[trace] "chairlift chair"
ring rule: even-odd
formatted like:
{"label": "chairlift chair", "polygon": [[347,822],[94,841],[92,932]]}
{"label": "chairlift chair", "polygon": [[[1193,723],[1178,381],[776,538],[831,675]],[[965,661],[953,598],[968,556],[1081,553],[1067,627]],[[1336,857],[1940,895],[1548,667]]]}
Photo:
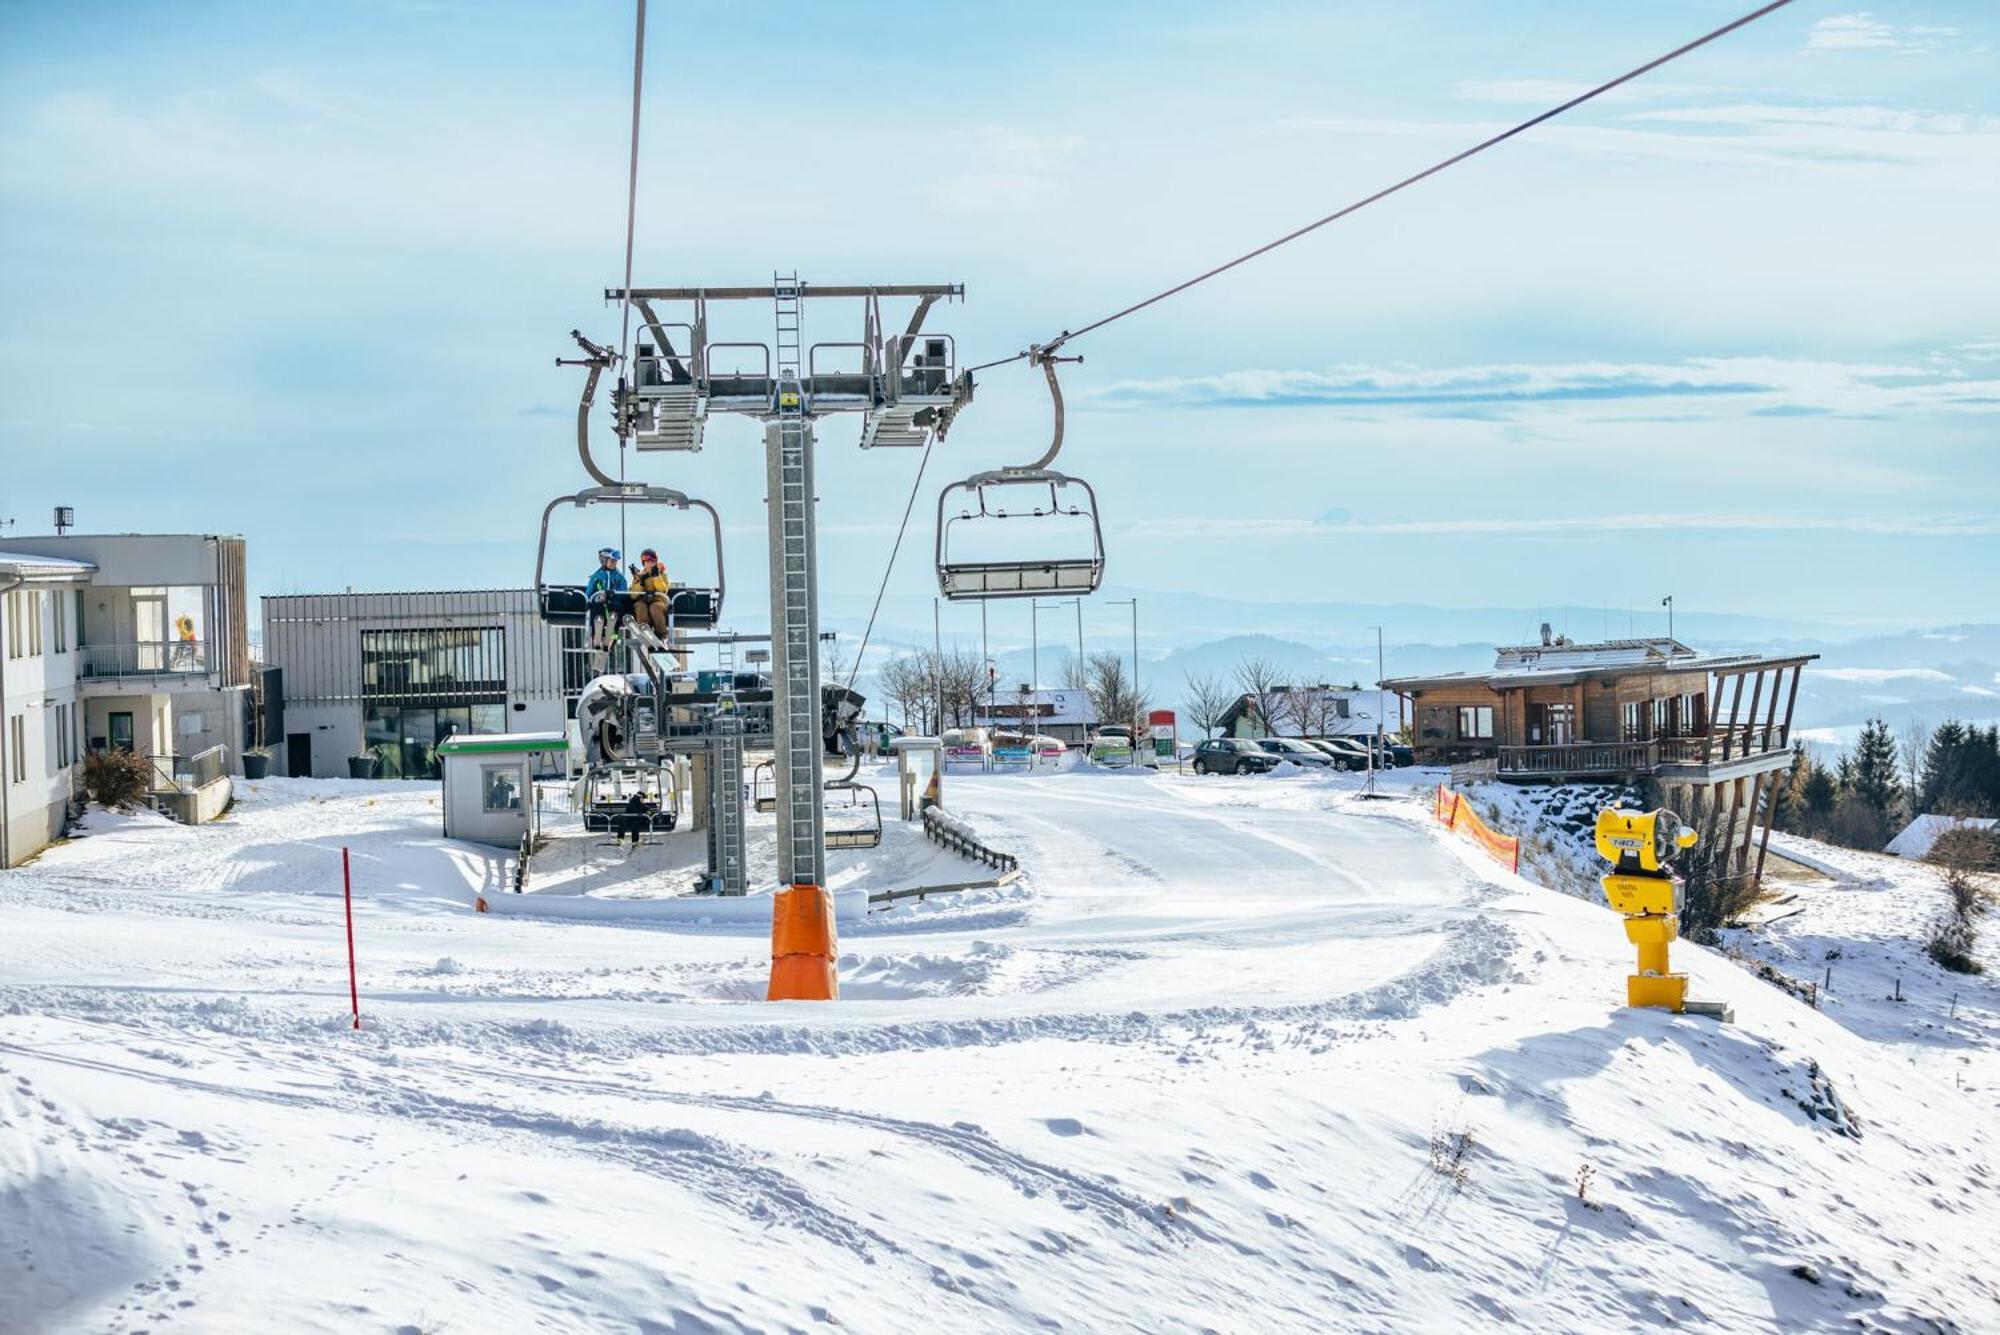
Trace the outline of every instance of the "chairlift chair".
{"label": "chairlift chair", "polygon": [[[725,584],[720,518],[712,505],[673,489],[635,483],[587,488],[549,501],[542,515],[534,580],[541,618],[547,625],[586,626],[590,610],[583,583],[550,582],[546,574],[550,518],[558,507],[570,504],[580,509],[598,505],[630,505],[663,506],[678,510],[699,509],[709,515],[715,550],[716,585],[712,589],[675,584],[668,596],[668,626],[685,630],[711,630],[720,622]],[[612,596],[609,611],[620,621],[634,612],[630,591]]]}
{"label": "chairlift chair", "polygon": [[[867,824],[841,827],[829,825],[824,829],[825,846],[830,850],[864,850],[879,846],[883,836],[883,824],[879,794],[872,786],[857,781],[861,755],[857,749],[853,754],[849,770],[838,778],[823,781],[823,793],[847,792],[850,796],[849,809],[862,808],[867,819]],[[868,806],[863,807],[864,793]]]}
{"label": "chairlift chair", "polygon": [[[1053,439],[1045,453],[1032,464],[986,471],[947,485],[939,496],[934,556],[940,591],[948,601],[977,601],[1062,594],[1087,595],[1098,590],[1104,571],[1104,542],[1096,494],[1088,482],[1050,468],[1064,441],[1063,402],[1055,371],[1053,349],[1030,349],[1030,360],[1043,366],[1054,408]],[[1039,519],[1088,520],[1090,535],[1089,552],[1038,559],[991,560],[964,556],[963,542],[968,530],[997,531],[1000,522]],[[1017,494],[1026,489],[1035,499],[1025,508],[1005,503],[1010,489]],[[962,498],[952,515],[954,495]],[[957,556],[953,550],[954,536],[960,544]],[[1047,488],[1046,504],[1040,498],[1041,489]]]}
{"label": "chairlift chair", "polygon": [[777,807],[775,765],[774,760],[767,760],[757,765],[753,771],[752,788],[754,810],[767,814],[775,812]]}

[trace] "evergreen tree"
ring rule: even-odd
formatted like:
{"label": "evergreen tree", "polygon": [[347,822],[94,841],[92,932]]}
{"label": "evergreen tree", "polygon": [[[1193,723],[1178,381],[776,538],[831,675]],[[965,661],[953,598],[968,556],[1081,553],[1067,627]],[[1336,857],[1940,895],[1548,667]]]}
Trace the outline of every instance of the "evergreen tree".
{"label": "evergreen tree", "polygon": [[1898,774],[1898,759],[1896,742],[1885,721],[1878,717],[1865,724],[1852,756],[1848,787],[1859,798],[1885,816],[1895,812],[1902,802],[1902,788]]}
{"label": "evergreen tree", "polygon": [[1823,822],[1830,814],[1839,795],[1834,775],[1826,767],[1815,760],[1809,760],[1807,776],[1802,788],[1802,810],[1811,822]]}
{"label": "evergreen tree", "polygon": [[1951,719],[1935,730],[1925,751],[1919,790],[1913,797],[1920,811],[1957,815],[1992,815],[2000,812],[2000,725],[1983,730]]}

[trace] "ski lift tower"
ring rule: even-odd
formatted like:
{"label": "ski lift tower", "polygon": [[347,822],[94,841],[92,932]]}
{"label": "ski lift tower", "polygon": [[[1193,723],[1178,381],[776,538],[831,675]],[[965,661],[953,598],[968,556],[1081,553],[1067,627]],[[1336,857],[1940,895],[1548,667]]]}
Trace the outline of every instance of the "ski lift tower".
{"label": "ski lift tower", "polygon": [[[813,451],[816,419],[834,413],[859,413],[861,448],[918,447],[943,434],[971,397],[971,377],[957,373],[951,337],[921,332],[924,320],[938,300],[963,297],[962,285],[818,286],[776,274],[770,287],[632,288],[628,297],[642,320],[641,343],[613,403],[618,432],[641,451],[699,451],[706,421],[715,412],[757,418],[764,427],[771,576],[772,675],[779,889],[775,905],[770,999],[831,999],[837,994],[833,918],[826,889]],[[714,304],[769,300],[774,314],[773,343],[710,341],[709,314]],[[864,310],[860,341],[803,343],[806,302],[827,299],[860,300]],[[888,332],[881,303],[914,298],[915,308],[900,334]],[[657,308],[669,304],[689,318],[662,322]],[[625,289],[607,289],[607,302],[627,300]]]}

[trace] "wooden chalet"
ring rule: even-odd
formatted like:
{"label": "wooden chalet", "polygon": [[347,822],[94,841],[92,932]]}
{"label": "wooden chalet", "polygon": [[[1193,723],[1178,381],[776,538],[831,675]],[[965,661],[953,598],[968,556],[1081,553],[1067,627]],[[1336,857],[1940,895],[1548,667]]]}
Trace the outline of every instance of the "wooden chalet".
{"label": "wooden chalet", "polygon": [[1704,844],[1722,849],[1721,875],[1760,875],[1770,819],[1770,797],[1791,762],[1792,715],[1807,654],[1707,656],[1666,637],[1576,644],[1543,628],[1542,643],[1498,648],[1492,671],[1385,680],[1379,684],[1406,700],[1410,733],[1419,764],[1471,764],[1503,782],[1643,782],[1657,784],[1667,805],[1702,831]]}

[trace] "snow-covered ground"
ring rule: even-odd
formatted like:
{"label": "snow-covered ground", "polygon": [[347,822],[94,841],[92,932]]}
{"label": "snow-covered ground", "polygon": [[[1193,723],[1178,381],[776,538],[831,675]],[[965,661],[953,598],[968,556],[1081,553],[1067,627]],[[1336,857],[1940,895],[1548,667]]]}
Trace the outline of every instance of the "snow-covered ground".
{"label": "snow-covered ground", "polygon": [[[1354,776],[1079,773],[950,777],[947,802],[1027,873],[1019,885],[845,924],[839,1004],[762,1003],[768,937],[757,927],[473,914],[472,895],[502,893],[507,856],[441,838],[432,786],[292,781],[250,784],[226,821],[197,829],[109,816],[0,883],[0,1326],[4,1331],[997,1330],[1617,1329],[1671,1323],[1711,1329],[1992,1329],[2000,1317],[1989,1243],[2000,1231],[1994,1157],[1993,993],[1961,995],[1963,1027],[1895,1033],[1804,1005],[1713,952],[1682,949],[1697,994],[1735,1003],[1735,1025],[1621,1008],[1630,949],[1610,912],[1513,877],[1430,823],[1426,776],[1396,775],[1400,800],[1361,802]],[[894,828],[880,851],[833,860],[848,885],[983,875]],[[353,850],[364,1028],[349,1029],[338,863]]]}

